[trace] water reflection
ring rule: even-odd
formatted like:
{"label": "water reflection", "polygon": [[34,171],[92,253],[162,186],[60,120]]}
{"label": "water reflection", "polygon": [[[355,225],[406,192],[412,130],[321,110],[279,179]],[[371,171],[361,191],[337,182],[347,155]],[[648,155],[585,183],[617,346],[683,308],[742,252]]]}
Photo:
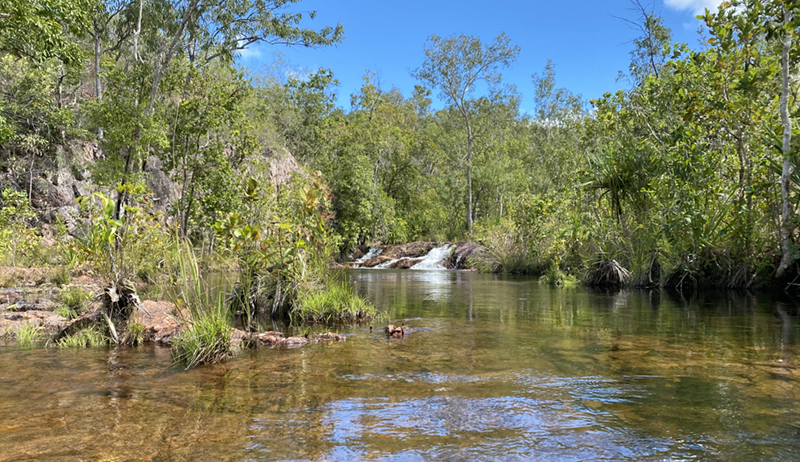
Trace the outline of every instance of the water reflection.
{"label": "water reflection", "polygon": [[418,330],[403,340],[387,340],[382,333],[360,326],[348,330],[348,342],[293,350],[271,349],[245,352],[232,362],[185,372],[172,367],[168,350],[156,347],[73,351],[0,349],[0,460],[599,460],[794,460],[800,457],[800,390],[797,373],[800,333],[795,302],[742,293],[684,294],[626,291],[613,294],[547,288],[529,280],[459,272],[361,271],[350,273],[360,292],[369,296],[393,320],[402,320]]}

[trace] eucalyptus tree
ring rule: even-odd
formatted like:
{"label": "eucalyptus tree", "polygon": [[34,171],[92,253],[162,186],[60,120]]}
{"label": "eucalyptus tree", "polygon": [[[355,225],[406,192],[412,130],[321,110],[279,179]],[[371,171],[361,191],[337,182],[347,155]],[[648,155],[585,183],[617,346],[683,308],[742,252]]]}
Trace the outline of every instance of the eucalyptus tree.
{"label": "eucalyptus tree", "polygon": [[86,33],[90,29],[91,11],[97,0],[4,0],[0,5],[0,53],[27,58],[36,63],[40,63],[51,58],[56,58],[68,65],[79,64],[84,53],[75,37]]}
{"label": "eucalyptus tree", "polygon": [[462,35],[454,35],[444,38],[434,35],[430,36],[425,46],[425,60],[422,66],[413,71],[414,76],[438,90],[441,99],[454,106],[462,118],[466,140],[463,158],[467,189],[466,196],[466,230],[472,233],[473,221],[473,199],[472,176],[473,146],[476,135],[474,128],[474,117],[476,102],[474,95],[481,80],[500,92],[501,69],[509,66],[519,57],[520,47],[511,45],[509,38],[502,32],[491,44],[483,44],[478,37]]}
{"label": "eucalyptus tree", "polygon": [[584,102],[580,95],[576,95],[565,88],[556,86],[555,64],[549,59],[542,73],[531,75],[534,89],[534,109],[530,123],[532,143],[530,150],[529,168],[533,173],[533,179],[539,192],[544,192],[552,185],[562,188],[572,184],[579,159],[575,154],[579,148],[580,126],[585,115]]}
{"label": "eucalyptus tree", "polygon": [[[133,185],[131,176],[152,150],[151,141],[165,145],[171,141],[163,135],[163,129],[152,120],[162,96],[162,82],[176,59],[185,58],[191,63],[208,63],[218,59],[231,63],[237,51],[258,43],[295,45],[311,47],[335,44],[343,38],[342,25],[327,26],[317,30],[304,27],[304,15],[289,8],[301,0],[139,0],[130,19],[136,22],[127,44],[131,47],[129,55],[108,72],[109,80],[118,79],[113,85],[126,84],[129,89],[113,92],[122,100],[109,102],[107,98],[97,104],[94,111],[96,123],[108,131],[117,129],[117,123],[127,136],[115,136],[113,142],[105,141],[106,157],[116,157],[117,172],[112,182],[118,183],[118,195],[115,202],[114,218],[119,218],[129,189]],[[123,121],[112,113],[121,111],[127,116]],[[190,75],[184,75],[184,82],[190,85]],[[176,81],[170,84],[174,88],[181,85]],[[316,15],[312,12],[308,15],[312,18]]]}
{"label": "eucalyptus tree", "polygon": [[[771,104],[762,105],[778,113],[768,111],[762,114],[763,120],[772,121],[780,120],[779,125],[764,127],[766,134],[762,137],[767,145],[780,146],[781,165],[780,182],[780,221],[779,230],[781,253],[781,260],[776,272],[776,276],[782,276],[795,258],[794,239],[796,210],[792,202],[792,182],[797,156],[791,144],[793,130],[791,116],[794,112],[791,95],[795,89],[790,76],[790,71],[797,66],[798,48],[794,38],[800,25],[800,2],[793,0],[735,0],[722,4],[717,12],[706,11],[702,18],[706,23],[711,37],[708,41],[714,48],[725,52],[749,55],[740,68],[737,90],[761,89],[767,100],[778,101],[778,108]],[[779,84],[762,84],[765,77],[777,80]],[[779,144],[774,134],[780,131],[782,135]]]}

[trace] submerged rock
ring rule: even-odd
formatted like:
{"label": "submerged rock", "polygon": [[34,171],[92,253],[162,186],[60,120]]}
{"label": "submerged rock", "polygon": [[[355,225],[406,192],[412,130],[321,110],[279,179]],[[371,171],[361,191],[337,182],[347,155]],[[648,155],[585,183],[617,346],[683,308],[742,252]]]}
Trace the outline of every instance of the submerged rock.
{"label": "submerged rock", "polygon": [[312,335],[312,339],[313,343],[332,342],[340,342],[346,341],[346,337],[343,335],[330,332],[324,332],[326,333]]}
{"label": "submerged rock", "polygon": [[403,338],[407,334],[412,332],[414,330],[404,325],[397,327],[393,325],[389,325],[383,329],[389,338]]}
{"label": "submerged rock", "polygon": [[260,346],[276,346],[280,344],[285,340],[283,333],[275,331],[269,331],[261,333],[257,336],[257,344]]}
{"label": "submerged rock", "polygon": [[281,342],[280,345],[288,347],[298,347],[303,346],[309,343],[308,339],[304,337],[288,337]]}

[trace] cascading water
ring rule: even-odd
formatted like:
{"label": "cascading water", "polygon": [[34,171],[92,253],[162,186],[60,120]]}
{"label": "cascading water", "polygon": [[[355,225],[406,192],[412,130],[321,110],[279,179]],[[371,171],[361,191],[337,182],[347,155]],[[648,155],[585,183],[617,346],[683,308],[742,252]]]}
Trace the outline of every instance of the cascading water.
{"label": "cascading water", "polygon": [[454,244],[448,244],[443,246],[433,248],[422,261],[411,267],[412,270],[439,270],[446,269],[443,264],[444,259],[448,257],[450,253],[455,246]]}
{"label": "cascading water", "polygon": [[[444,261],[455,247],[455,244],[448,244],[438,247],[432,248],[427,255],[412,266],[405,268],[416,270],[442,270],[447,269],[444,265]],[[353,268],[365,268],[363,265],[383,252],[384,248],[370,248],[367,254],[354,261]],[[379,264],[372,267],[371,269],[388,269],[398,267],[397,263],[406,260],[411,260],[415,261],[419,258],[411,257],[402,257],[400,258],[387,260]]]}
{"label": "cascading water", "polygon": [[383,248],[370,248],[367,254],[358,259],[353,262],[357,265],[360,265],[375,257],[379,255],[383,252]]}

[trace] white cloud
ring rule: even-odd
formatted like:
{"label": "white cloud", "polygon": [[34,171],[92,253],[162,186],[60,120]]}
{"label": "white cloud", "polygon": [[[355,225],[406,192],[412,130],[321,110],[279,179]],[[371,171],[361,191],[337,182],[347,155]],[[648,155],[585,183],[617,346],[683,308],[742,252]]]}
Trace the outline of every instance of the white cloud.
{"label": "white cloud", "polygon": [[688,10],[698,14],[703,12],[706,7],[711,11],[716,11],[717,8],[722,1],[720,0],[665,0],[665,5],[670,8],[681,11]]}

